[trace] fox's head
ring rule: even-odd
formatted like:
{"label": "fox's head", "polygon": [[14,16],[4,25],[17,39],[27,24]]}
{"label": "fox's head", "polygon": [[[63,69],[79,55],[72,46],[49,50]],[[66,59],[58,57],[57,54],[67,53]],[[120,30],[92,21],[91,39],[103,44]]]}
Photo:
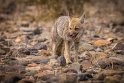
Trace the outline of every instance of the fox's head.
{"label": "fox's head", "polygon": [[79,36],[82,31],[83,33],[83,29],[84,19],[85,18],[83,14],[80,18],[71,18],[69,22],[68,35],[69,37],[73,39],[74,37],[74,39],[78,36]]}

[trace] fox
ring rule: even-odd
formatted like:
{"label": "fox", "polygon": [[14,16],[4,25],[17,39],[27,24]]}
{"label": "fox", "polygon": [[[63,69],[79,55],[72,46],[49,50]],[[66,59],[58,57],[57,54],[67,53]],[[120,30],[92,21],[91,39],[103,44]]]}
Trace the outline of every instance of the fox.
{"label": "fox", "polygon": [[51,36],[52,40],[52,55],[50,56],[54,57],[55,60],[58,56],[62,56],[61,55],[64,50],[64,57],[66,61],[66,64],[70,64],[72,63],[70,53],[70,49],[72,42],[74,45],[74,53],[75,53],[74,57],[74,61],[78,63],[78,53],[79,41],[82,35],[83,35],[83,30],[84,32],[83,26],[85,17],[84,13],[81,17],[74,17],[70,18],[70,16],[61,16],[56,20],[53,28],[52,29],[51,35],[52,37]]}

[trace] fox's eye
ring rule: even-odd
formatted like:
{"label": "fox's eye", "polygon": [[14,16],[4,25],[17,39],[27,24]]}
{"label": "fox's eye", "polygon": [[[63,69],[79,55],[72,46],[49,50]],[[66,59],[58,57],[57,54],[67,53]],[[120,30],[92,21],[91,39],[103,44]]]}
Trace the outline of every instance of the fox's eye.
{"label": "fox's eye", "polygon": [[79,30],[79,27],[75,27],[75,30]]}

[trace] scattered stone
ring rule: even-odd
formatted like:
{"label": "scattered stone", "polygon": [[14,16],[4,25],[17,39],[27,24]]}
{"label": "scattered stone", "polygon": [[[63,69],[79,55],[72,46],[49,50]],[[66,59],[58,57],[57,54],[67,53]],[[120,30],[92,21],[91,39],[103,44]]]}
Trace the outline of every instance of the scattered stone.
{"label": "scattered stone", "polygon": [[47,46],[44,44],[39,43],[35,44],[32,48],[32,49],[41,50],[42,49],[47,50]]}
{"label": "scattered stone", "polygon": [[124,61],[122,60],[117,59],[119,58],[106,58],[98,60],[96,64],[98,65],[103,69],[107,68],[114,69],[112,68],[120,69],[124,69],[123,67],[124,65]]}
{"label": "scattered stone", "polygon": [[2,47],[0,46],[1,47],[0,50],[0,55],[4,55],[10,52],[10,48],[8,47]]}
{"label": "scattered stone", "polygon": [[50,79],[50,78],[54,76],[54,71],[48,70],[41,70],[37,72],[34,76],[35,78],[40,79],[44,81],[46,81]]}
{"label": "scattered stone", "polygon": [[105,80],[103,79],[107,76],[106,75],[102,73],[98,73],[95,78],[98,80]]}
{"label": "scattered stone", "polygon": [[28,71],[39,71],[41,68],[41,66],[39,65],[32,67],[26,67],[25,70]]}
{"label": "scattered stone", "polygon": [[124,75],[120,81],[120,83],[123,83],[124,81]]}
{"label": "scattered stone", "polygon": [[112,49],[115,50],[124,50],[124,43],[116,43]]}
{"label": "scattered stone", "polygon": [[36,83],[31,80],[25,79],[23,79],[17,82],[18,83]]}
{"label": "scattered stone", "polygon": [[40,59],[42,60],[34,61],[35,62],[38,64],[47,64],[49,61],[49,59]]}
{"label": "scattered stone", "polygon": [[21,48],[20,47],[19,52],[27,55],[30,55],[30,51],[27,47],[27,49],[25,48]]}
{"label": "scattered stone", "polygon": [[23,77],[23,76],[17,73],[7,73],[9,74],[5,74],[4,83],[15,83],[22,79]]}
{"label": "scattered stone", "polygon": [[84,70],[89,68],[92,67],[92,63],[88,60],[85,60],[81,62],[81,64]]}
{"label": "scattered stone", "polygon": [[20,26],[25,27],[29,27],[29,22],[27,21],[21,21],[21,22]]}
{"label": "scattered stone", "polygon": [[82,71],[82,65],[78,63],[73,63],[70,65],[70,69],[72,69],[79,73]]}
{"label": "scattered stone", "polygon": [[39,64],[33,63],[26,65],[29,67],[35,67]]}
{"label": "scattered stone", "polygon": [[52,72],[53,68],[49,65],[46,64],[42,66],[41,69],[42,70],[51,70]]}
{"label": "scattered stone", "polygon": [[66,68],[62,71],[65,73],[78,73],[75,69],[67,68]]}
{"label": "scattered stone", "polygon": [[41,55],[46,56],[50,56],[51,55],[50,51],[42,49],[43,50],[38,50],[40,54]]}
{"label": "scattered stone", "polygon": [[59,81],[59,76],[55,76],[51,77],[48,81],[47,79],[47,83],[58,83]]}
{"label": "scattered stone", "polygon": [[59,82],[57,83],[78,83],[78,75],[74,73],[63,73],[65,74],[61,74],[60,77]]}
{"label": "scattered stone", "polygon": [[59,66],[57,59],[50,59],[49,64],[49,65],[54,66]]}
{"label": "scattered stone", "polygon": [[17,37],[15,40],[16,43],[20,43],[22,41],[22,37]]}
{"label": "scattered stone", "polygon": [[112,70],[105,70],[100,73],[106,76],[111,76],[118,75],[122,75],[120,76],[124,75],[124,71]]}
{"label": "scattered stone", "polygon": [[116,52],[118,54],[122,54],[123,56],[124,52],[124,43],[116,43],[112,48],[112,50]]}
{"label": "scattered stone", "polygon": [[105,83],[120,83],[120,78],[112,76],[107,76],[104,80]]}
{"label": "scattered stone", "polygon": [[40,27],[37,28],[33,31],[34,35],[38,35],[41,34],[41,30],[38,28]]}
{"label": "scattered stone", "polygon": [[118,39],[116,38],[109,38],[106,40],[112,43]]}
{"label": "scattered stone", "polygon": [[103,49],[99,47],[94,50],[97,52],[103,52]]}
{"label": "scattered stone", "polygon": [[34,49],[29,49],[30,53],[30,55],[39,55],[38,52],[38,50]]}
{"label": "scattered stone", "polygon": [[34,70],[31,70],[29,71],[30,70],[26,71],[25,76],[32,76],[38,71]]}
{"label": "scattered stone", "polygon": [[64,57],[65,56],[61,56],[57,58],[57,60],[60,65],[61,66],[65,66],[66,65],[66,61]]}
{"label": "scattered stone", "polygon": [[91,56],[90,59],[90,61],[94,64],[96,64],[98,60],[103,59],[108,57],[108,54],[103,52],[97,52],[91,51],[89,52]]}
{"label": "scattered stone", "polygon": [[80,74],[79,75],[79,81],[85,81],[90,79],[94,77],[90,74],[86,73],[82,73]]}
{"label": "scattered stone", "polygon": [[87,52],[84,52],[80,55],[79,56],[80,59],[85,60],[89,60],[91,58],[91,54],[90,53],[86,51]]}
{"label": "scattered stone", "polygon": [[92,44],[81,42],[83,43],[79,46],[79,50],[82,51],[89,51],[94,49],[93,45],[90,45]]}
{"label": "scattered stone", "polygon": [[7,53],[2,49],[0,47],[0,55],[3,55]]}
{"label": "scattered stone", "polygon": [[114,27],[113,32],[117,34],[117,33],[121,33],[122,36],[124,32],[124,26],[122,25],[116,25],[118,26]]}

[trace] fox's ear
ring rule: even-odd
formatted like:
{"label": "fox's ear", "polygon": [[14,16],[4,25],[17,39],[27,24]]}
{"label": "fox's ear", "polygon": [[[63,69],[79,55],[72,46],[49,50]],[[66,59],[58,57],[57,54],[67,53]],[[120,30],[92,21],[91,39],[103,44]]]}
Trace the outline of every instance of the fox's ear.
{"label": "fox's ear", "polygon": [[80,21],[83,25],[85,18],[85,14],[84,12],[80,18]]}

